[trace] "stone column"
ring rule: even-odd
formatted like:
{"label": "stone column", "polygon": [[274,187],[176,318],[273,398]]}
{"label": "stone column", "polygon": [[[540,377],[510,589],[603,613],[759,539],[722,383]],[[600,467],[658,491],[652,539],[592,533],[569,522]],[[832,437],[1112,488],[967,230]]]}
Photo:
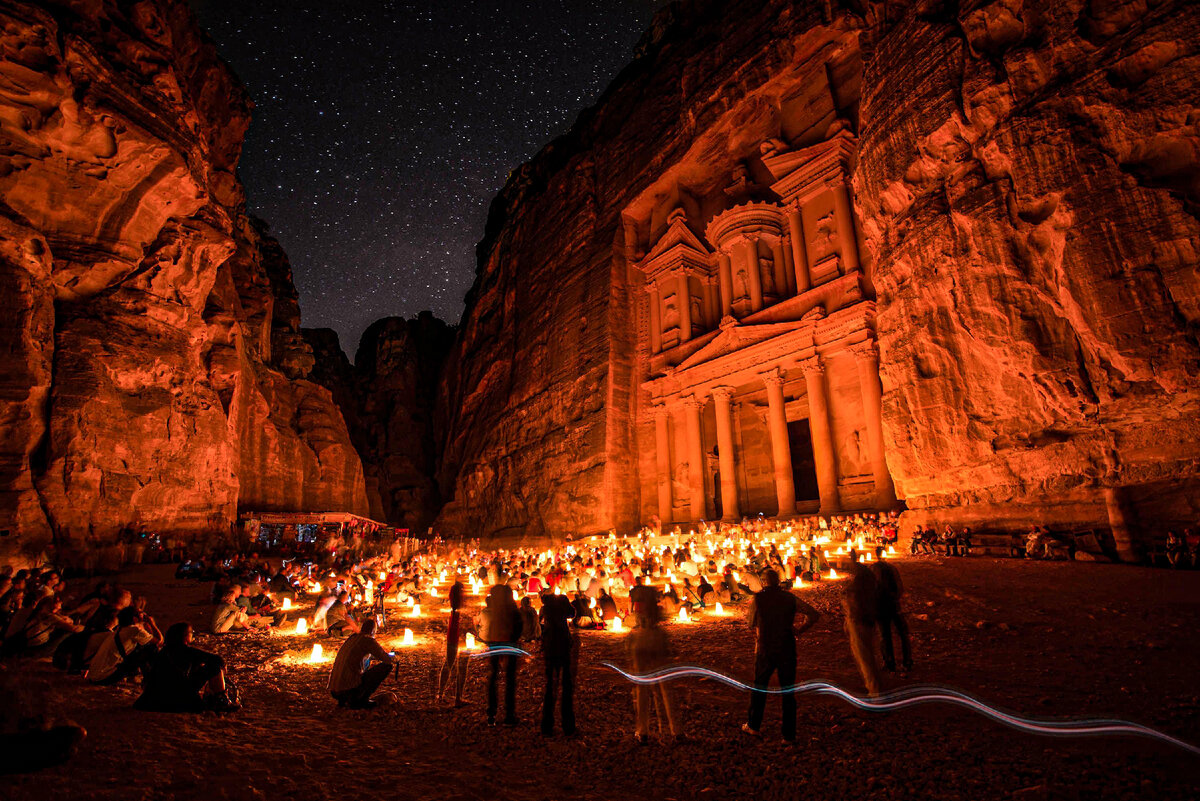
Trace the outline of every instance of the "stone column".
{"label": "stone column", "polygon": [[877,510],[892,509],[896,500],[894,487],[886,462],[883,436],[881,387],[879,373],[878,349],[876,343],[872,341],[858,344],[850,348],[856,360],[873,473]]}
{"label": "stone column", "polygon": [[767,389],[768,407],[767,420],[773,458],[775,484],[777,493],[778,515],[783,516],[795,515],[795,490],[783,388],[784,378],[783,372],[777,368],[759,376],[763,379]]}
{"label": "stone column", "polygon": [[650,316],[650,341],[652,354],[657,354],[661,352],[662,348],[661,297],[657,282],[651,282],[647,288],[649,294]]}
{"label": "stone column", "polygon": [[704,494],[706,465],[702,445],[700,413],[704,402],[694,396],[689,396],[684,402],[688,452],[691,517],[693,522],[705,519],[706,507]]}
{"label": "stone column", "polygon": [[712,390],[714,401],[720,475],[721,479],[720,489],[722,504],[722,519],[726,521],[737,521],[740,516],[738,506],[734,451],[732,408],[731,404],[732,390],[726,387],[719,387]]}
{"label": "stone column", "polygon": [[841,245],[841,255],[847,273],[859,269],[860,265],[851,203],[848,188],[844,182],[840,180],[830,187],[834,197],[834,206],[835,220]]}
{"label": "stone column", "polygon": [[828,408],[824,368],[817,356],[804,361],[802,365],[805,377],[809,406],[809,416],[820,501],[820,514],[825,515],[837,513],[840,508],[836,459]]}
{"label": "stone column", "polygon": [[685,273],[678,277],[677,301],[679,305],[680,329],[680,341],[685,342],[690,340],[692,336],[691,306],[690,302],[691,298],[688,277]]}
{"label": "stone column", "polygon": [[716,307],[717,303],[715,280],[714,276],[708,275],[702,278],[703,312],[705,319],[701,325],[706,331],[716,327],[719,318]]}
{"label": "stone column", "polygon": [[746,271],[751,302],[751,312],[757,312],[763,308],[763,294],[757,254],[757,245],[758,237],[753,235],[746,235],[742,241],[742,254],[743,267]]}
{"label": "stone column", "polygon": [[1119,486],[1106,486],[1104,491],[1107,513],[1118,557],[1123,561],[1130,562],[1140,562],[1141,554],[1135,541],[1133,528],[1128,510],[1123,488]]}
{"label": "stone column", "polygon": [[803,230],[802,217],[799,203],[795,202],[787,207],[787,219],[789,230],[796,281],[796,294],[801,294],[811,288],[811,279],[807,255],[805,235]]}
{"label": "stone column", "polygon": [[671,522],[672,512],[671,471],[669,441],[668,416],[668,410],[665,404],[654,404],[653,411],[655,423],[658,512],[660,518],[664,523]]}
{"label": "stone column", "polygon": [[732,273],[731,256],[723,250],[718,253],[718,273],[720,296],[721,317],[731,315],[732,293]]}
{"label": "stone column", "polygon": [[781,299],[792,295],[792,289],[783,253],[782,243],[780,239],[774,239],[771,243],[771,248],[773,260],[774,276],[777,291]]}

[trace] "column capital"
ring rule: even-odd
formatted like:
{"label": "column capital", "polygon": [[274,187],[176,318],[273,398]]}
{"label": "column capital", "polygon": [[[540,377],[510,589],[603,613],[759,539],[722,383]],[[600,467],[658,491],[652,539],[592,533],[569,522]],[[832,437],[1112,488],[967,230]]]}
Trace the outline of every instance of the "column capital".
{"label": "column capital", "polygon": [[760,238],[761,238],[759,233],[755,232],[747,232],[741,234],[741,240],[751,245],[756,245]]}
{"label": "column capital", "polygon": [[732,400],[733,394],[732,388],[723,386],[719,387],[715,387],[711,390],[711,394],[715,401],[722,403],[728,403]]}
{"label": "column capital", "polygon": [[859,361],[878,361],[879,357],[879,351],[877,343],[873,340],[869,340],[851,345],[846,349]]}
{"label": "column capital", "polygon": [[803,371],[807,374],[823,375],[825,368],[819,356],[814,356],[800,361],[800,365]]}
{"label": "column capital", "polygon": [[769,387],[782,387],[785,379],[784,375],[784,371],[776,367],[759,374],[759,378]]}
{"label": "column capital", "polygon": [[648,280],[645,285],[644,288],[647,294],[653,294],[659,290],[658,280]]}
{"label": "column capital", "polygon": [[652,413],[656,420],[661,419],[666,419],[669,415],[669,408],[665,402],[656,402],[651,405]]}
{"label": "column capital", "polygon": [[802,204],[798,198],[794,198],[783,206],[785,214],[800,214],[802,209]]}
{"label": "column capital", "polygon": [[682,402],[684,407],[689,410],[694,410],[699,411],[705,404],[704,399],[695,395],[690,395],[683,398]]}

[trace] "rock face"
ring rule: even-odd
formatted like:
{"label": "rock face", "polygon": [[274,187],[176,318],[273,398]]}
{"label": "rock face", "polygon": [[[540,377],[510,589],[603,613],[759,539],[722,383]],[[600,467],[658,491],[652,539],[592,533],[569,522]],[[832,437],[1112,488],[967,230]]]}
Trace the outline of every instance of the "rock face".
{"label": "rock face", "polygon": [[454,329],[425,311],[412,319],[384,318],[365,330],[352,366],[340,346],[336,333],[329,329],[304,329],[304,335],[317,359],[311,378],[329,389],[346,417],[352,441],[363,461],[372,518],[422,532],[441,508],[441,496],[435,480],[441,455],[441,439],[444,422],[436,403],[443,368],[454,338]]}
{"label": "rock face", "polygon": [[[644,233],[630,214],[662,185],[695,188],[720,172],[758,170],[758,155],[803,146],[809,134],[788,124],[796,116],[845,126],[854,140],[853,202],[883,381],[882,424],[887,470],[913,515],[1016,528],[1032,519],[1123,528],[1132,519],[1147,527],[1195,520],[1200,456],[1200,379],[1197,194],[1200,7],[1188,2],[1025,2],[753,3],[693,1],[660,12],[633,62],[569,133],[515,173],[493,205],[474,284],[443,382],[442,400],[448,419],[439,483],[448,502],[438,522],[445,531],[471,535],[588,533],[647,520],[655,428],[645,418],[644,300],[631,268],[643,254]],[[702,200],[686,216],[696,232],[722,210]]]}
{"label": "rock face", "polygon": [[11,311],[0,324],[0,528],[17,532],[0,547],[34,549],[55,535],[60,541],[107,540],[129,525],[160,533],[228,530],[240,508],[367,510],[361,466],[328,391],[304,379],[313,359],[299,332],[299,315],[286,258],[261,225],[245,216],[243,193],[234,173],[250,111],[244,91],[196,27],[184,2],[93,2],[6,3],[0,13],[0,296]]}
{"label": "rock face", "polygon": [[1114,504],[1148,524],[1193,524],[1200,511],[1196,498],[1200,468],[1200,280],[1200,204],[1200,6],[1185,2],[1065,2],[1050,4],[1004,0],[958,4],[955,14],[921,3],[877,17],[868,34],[874,46],[863,77],[861,145],[856,183],[858,208],[876,265],[888,460],[900,494],[921,514],[981,521],[1048,518],[1105,525]]}

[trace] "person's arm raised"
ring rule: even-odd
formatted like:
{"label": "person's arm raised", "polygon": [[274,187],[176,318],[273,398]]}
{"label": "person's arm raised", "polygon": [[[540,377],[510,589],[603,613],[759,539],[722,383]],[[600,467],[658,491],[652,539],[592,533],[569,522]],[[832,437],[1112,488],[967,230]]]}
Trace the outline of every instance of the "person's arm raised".
{"label": "person's arm raised", "polygon": [[797,610],[805,616],[805,621],[797,630],[797,634],[801,634],[814,626],[820,620],[820,613],[813,607],[806,602],[797,598],[796,600]]}

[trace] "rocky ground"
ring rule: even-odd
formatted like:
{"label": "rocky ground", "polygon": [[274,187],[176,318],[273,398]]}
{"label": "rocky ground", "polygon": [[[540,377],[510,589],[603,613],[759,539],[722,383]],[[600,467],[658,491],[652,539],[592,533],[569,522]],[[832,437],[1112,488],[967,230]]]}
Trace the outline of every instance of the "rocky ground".
{"label": "rocky ground", "polygon": [[[1052,739],[1016,732],[966,711],[931,705],[889,714],[858,712],[837,700],[802,697],[799,743],[786,747],[778,738],[778,705],[770,704],[761,741],[740,734],[747,696],[717,683],[688,680],[674,687],[690,742],[634,744],[631,688],[599,663],[624,660],[621,634],[584,632],[577,701],[582,736],[544,740],[535,724],[540,709],[538,664],[523,665],[518,703],[523,725],[513,731],[484,726],[482,669],[473,664],[466,709],[454,710],[431,702],[442,614],[433,613],[414,623],[418,645],[400,651],[403,668],[392,687],[401,699],[396,705],[367,712],[338,711],[325,693],[326,669],[298,660],[319,640],[331,653],[336,641],[281,636],[199,637],[199,645],[224,654],[243,693],[245,709],[234,715],[168,716],[132,711],[135,689],[94,688],[55,673],[46,662],[7,664],[2,669],[24,671],[26,692],[88,728],[89,736],[74,760],[59,768],[6,780],[7,799],[279,798],[600,799],[845,798],[1194,798],[1200,778],[1200,759],[1165,745],[1133,738]],[[1199,744],[1200,573],[1089,564],[930,558],[903,562],[917,666],[908,683],[939,683],[967,691],[1008,710],[1039,717],[1119,717],[1143,723]],[[800,678],[826,678],[856,691],[861,689],[837,612],[837,587],[826,585],[803,592],[826,617],[802,638]],[[669,627],[681,661],[701,664],[749,679],[751,638],[739,617]],[[205,620],[207,586],[173,580],[169,567],[144,567],[122,578],[134,591],[147,594],[160,621]]]}

